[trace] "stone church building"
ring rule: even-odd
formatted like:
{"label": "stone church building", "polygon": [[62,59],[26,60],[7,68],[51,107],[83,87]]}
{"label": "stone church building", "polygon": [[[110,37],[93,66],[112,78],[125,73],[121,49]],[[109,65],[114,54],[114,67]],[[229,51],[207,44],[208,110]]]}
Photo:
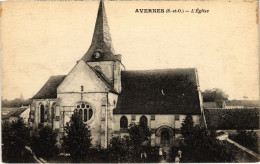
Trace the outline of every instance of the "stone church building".
{"label": "stone church building", "polygon": [[122,56],[114,52],[107,19],[105,11],[104,2],[100,1],[95,28],[91,44],[88,50],[67,75],[51,76],[45,84],[33,98],[30,111],[30,126],[36,129],[48,125],[58,132],[58,142],[64,134],[64,127],[76,109],[82,114],[83,121],[90,126],[93,140],[92,145],[97,147],[106,148],[113,136],[121,135],[122,136],[127,135],[127,129],[131,122],[143,122],[147,124],[152,132],[150,142],[152,146],[167,146],[178,145],[178,140],[180,136],[180,128],[183,121],[187,116],[191,116],[196,125],[201,123],[203,119],[202,115],[203,111],[202,104],[202,99],[200,90],[197,70],[195,68],[181,69],[138,70],[134,71],[133,70],[127,71],[121,61]]}

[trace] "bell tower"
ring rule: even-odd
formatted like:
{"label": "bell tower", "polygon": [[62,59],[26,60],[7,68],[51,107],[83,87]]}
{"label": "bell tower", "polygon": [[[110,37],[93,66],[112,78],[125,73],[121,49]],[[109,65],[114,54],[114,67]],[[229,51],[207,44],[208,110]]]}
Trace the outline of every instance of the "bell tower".
{"label": "bell tower", "polygon": [[91,66],[93,69],[95,71],[101,75],[109,85],[113,88],[119,93],[121,92],[121,69],[125,67],[123,65],[121,62],[121,55],[115,53],[115,51],[113,47],[110,31],[108,24],[108,22],[105,10],[104,2],[100,1],[97,17],[94,31],[91,45],[86,53],[81,59]]}

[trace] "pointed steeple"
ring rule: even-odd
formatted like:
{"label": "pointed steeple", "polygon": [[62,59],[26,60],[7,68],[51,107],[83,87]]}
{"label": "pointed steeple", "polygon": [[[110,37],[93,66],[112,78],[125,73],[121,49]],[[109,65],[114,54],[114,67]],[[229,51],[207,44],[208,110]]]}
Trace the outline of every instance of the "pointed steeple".
{"label": "pointed steeple", "polygon": [[117,60],[121,60],[121,57],[117,55],[115,55],[115,52],[112,44],[112,40],[110,34],[110,30],[108,24],[107,18],[105,10],[104,2],[102,1],[100,1],[97,17],[96,21],[95,28],[93,36],[91,45],[88,50],[86,54],[82,57],[82,60],[87,61],[96,61],[96,60],[100,61]]}

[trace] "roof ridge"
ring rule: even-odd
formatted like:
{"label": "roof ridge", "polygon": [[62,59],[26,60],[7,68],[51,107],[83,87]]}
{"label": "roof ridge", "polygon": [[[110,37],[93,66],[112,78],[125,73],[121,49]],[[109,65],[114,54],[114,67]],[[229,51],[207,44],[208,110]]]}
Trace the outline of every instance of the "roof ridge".
{"label": "roof ridge", "polygon": [[190,68],[172,68],[158,69],[154,69],[140,70],[122,70],[122,72],[126,72],[137,71],[148,71],[146,72],[155,71],[159,70],[157,71],[170,70],[190,70],[188,69],[192,70],[197,69],[196,67],[192,67]]}

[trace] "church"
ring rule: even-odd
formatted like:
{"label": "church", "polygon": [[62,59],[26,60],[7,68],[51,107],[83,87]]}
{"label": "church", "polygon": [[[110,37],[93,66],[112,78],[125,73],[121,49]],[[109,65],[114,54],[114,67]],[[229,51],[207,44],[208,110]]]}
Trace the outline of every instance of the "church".
{"label": "church", "polygon": [[192,117],[195,124],[200,124],[204,122],[202,102],[202,98],[200,89],[197,69],[193,68],[181,69],[136,70],[127,70],[121,61],[122,57],[114,51],[105,10],[104,2],[100,1],[92,42],[88,50],[67,75],[51,76],[41,89],[32,98],[32,103],[30,109],[29,124],[34,129],[38,129],[44,126],[51,126],[54,130],[58,132],[58,142],[61,143],[61,138],[64,134],[64,128],[75,110],[81,113],[83,121],[90,127],[92,135],[92,145],[95,147],[105,148],[109,145],[110,139],[114,136],[121,136],[128,135],[127,130],[128,126],[133,122],[137,123],[142,122],[148,125],[152,133],[149,143],[153,146],[177,146],[181,135],[180,130],[183,120],[187,117]]}

